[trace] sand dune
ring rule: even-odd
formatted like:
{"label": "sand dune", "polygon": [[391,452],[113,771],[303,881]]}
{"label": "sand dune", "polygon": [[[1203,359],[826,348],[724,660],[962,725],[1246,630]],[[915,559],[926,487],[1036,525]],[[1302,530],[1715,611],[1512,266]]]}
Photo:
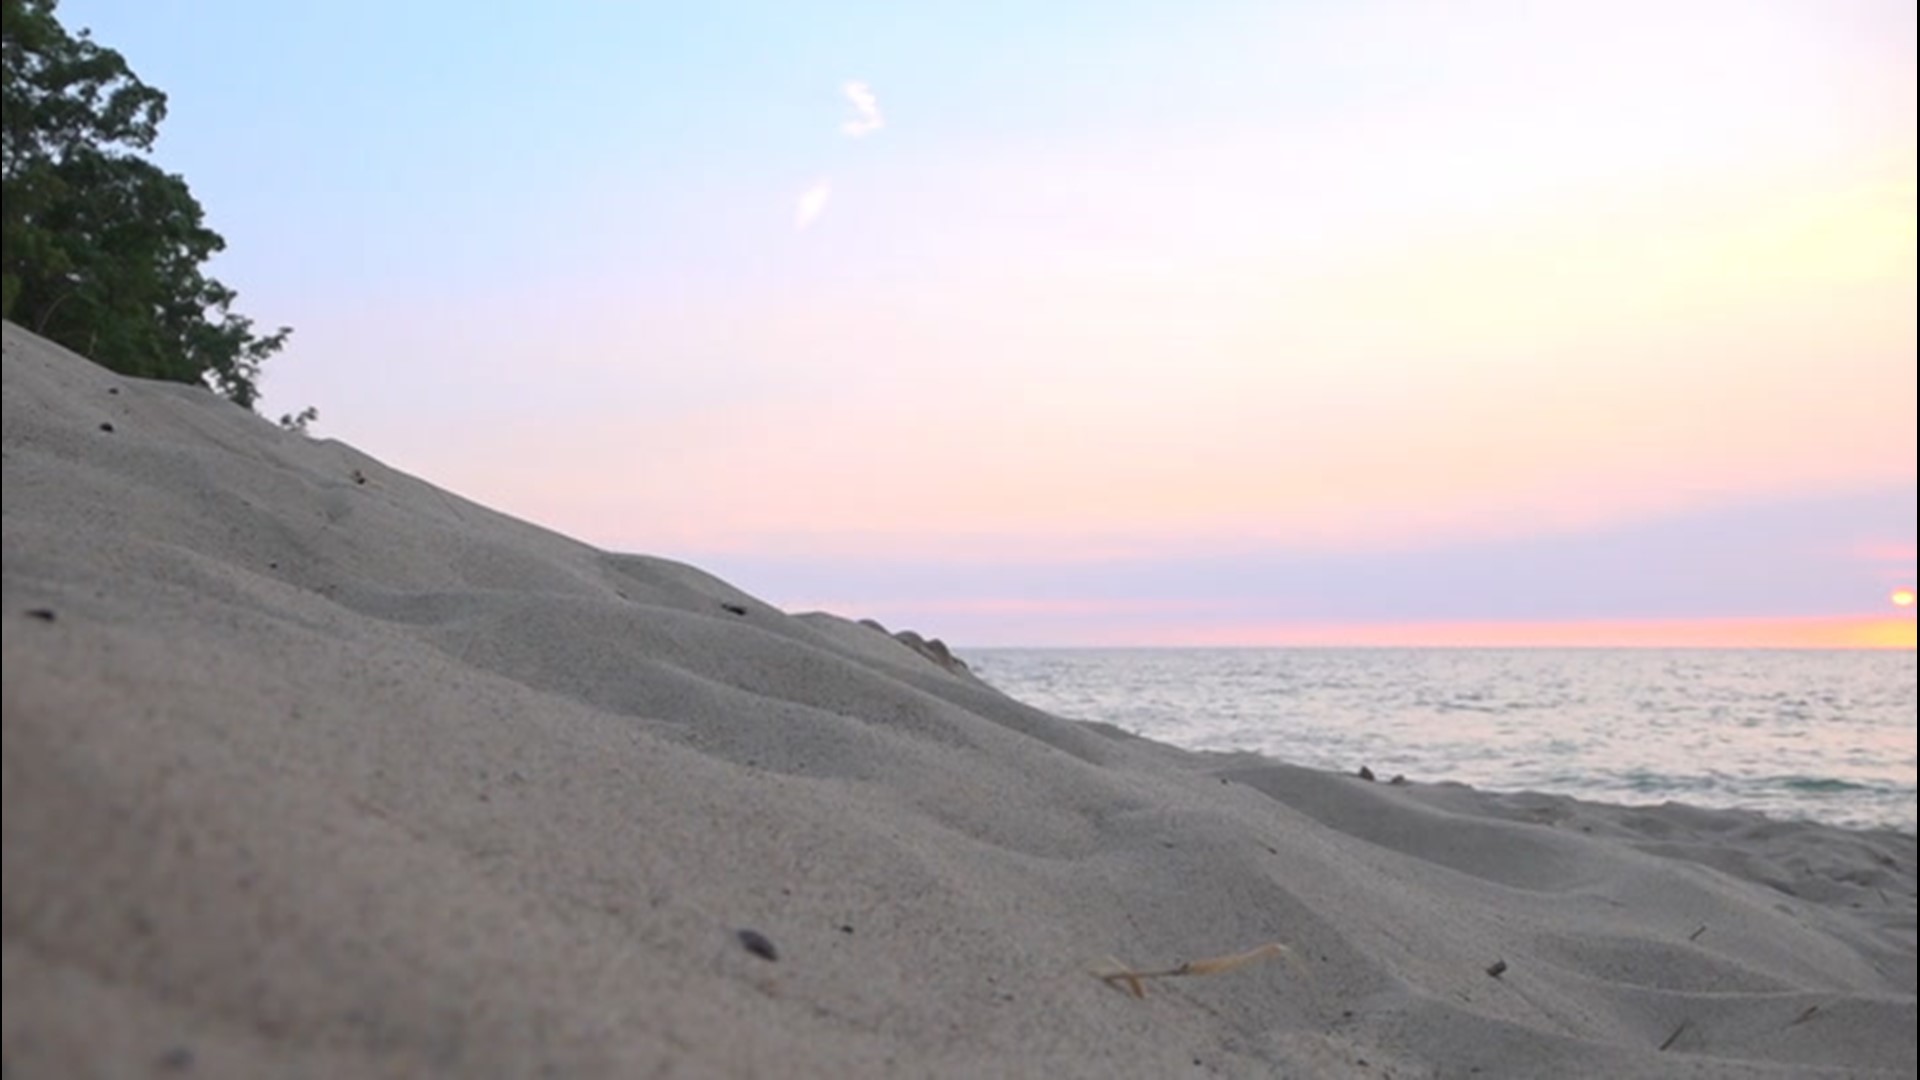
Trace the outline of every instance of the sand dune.
{"label": "sand dune", "polygon": [[[452,496],[338,443],[295,436],[197,390],[121,378],[8,324],[4,365],[4,1048],[5,1076],[994,1076],[1621,1077],[1912,1076],[1915,1071],[1915,840],[1673,806],[1629,809],[1439,785],[1379,785],[1248,756],[1194,755],[1030,709],[871,626],[820,614],[792,617],[684,564],[603,552]],[[1156,970],[1269,942],[1294,954],[1206,977],[1151,980],[1140,999],[1090,974],[1110,962]]]}

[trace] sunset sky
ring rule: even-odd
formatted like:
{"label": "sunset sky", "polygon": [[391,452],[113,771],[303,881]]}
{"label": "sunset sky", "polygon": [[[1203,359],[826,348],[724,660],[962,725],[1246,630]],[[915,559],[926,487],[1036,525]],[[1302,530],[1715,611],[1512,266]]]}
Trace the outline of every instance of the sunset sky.
{"label": "sunset sky", "polygon": [[261,324],[295,326],[291,347],[267,366],[265,412],[319,408],[316,435],[341,439],[436,484],[599,545],[689,560],[787,609],[825,608],[971,644],[1913,645],[1916,509],[1916,27],[1912,0],[1216,3],[522,4],[69,0],[59,8],[171,97],[157,160],[186,177],[231,247],[214,268]]}

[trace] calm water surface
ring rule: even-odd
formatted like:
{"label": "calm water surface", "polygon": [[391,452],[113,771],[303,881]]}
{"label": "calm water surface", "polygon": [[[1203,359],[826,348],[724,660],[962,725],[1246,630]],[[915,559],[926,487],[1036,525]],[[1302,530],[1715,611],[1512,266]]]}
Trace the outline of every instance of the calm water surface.
{"label": "calm water surface", "polygon": [[1730,650],[1199,649],[980,649],[963,653],[979,675],[1012,696],[1058,715],[1110,723],[1160,741],[1202,750],[1254,750],[1292,763],[1348,771],[1367,765],[1383,779],[1398,773],[1422,781],[1457,780],[1489,789],[1545,791],[1616,803],[1683,802],[1849,825],[1916,829],[1916,666],[1913,652]]}

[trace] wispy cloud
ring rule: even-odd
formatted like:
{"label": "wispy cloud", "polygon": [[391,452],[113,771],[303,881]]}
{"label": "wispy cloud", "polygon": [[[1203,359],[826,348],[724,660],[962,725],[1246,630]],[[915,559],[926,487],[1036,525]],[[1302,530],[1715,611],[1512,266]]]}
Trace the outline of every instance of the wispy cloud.
{"label": "wispy cloud", "polygon": [[[869,86],[863,81],[853,80],[843,84],[842,91],[854,111],[854,117],[843,122],[842,131],[848,138],[861,138],[883,128],[884,122],[876,97]],[[832,193],[832,183],[823,176],[798,196],[794,213],[794,227],[796,231],[804,231],[814,224],[824,213]]]}
{"label": "wispy cloud", "polygon": [[819,218],[824,211],[831,195],[831,185],[827,180],[823,179],[816,182],[800,195],[797,201],[794,219],[794,226],[797,231],[805,230]]}
{"label": "wispy cloud", "polygon": [[861,138],[882,128],[884,123],[876,97],[867,83],[858,80],[845,83],[842,88],[856,115],[842,124],[843,133],[852,138]]}
{"label": "wispy cloud", "polygon": [[1873,540],[1852,545],[1844,549],[1844,553],[1851,558],[1869,562],[1912,565],[1916,560],[1916,547],[1913,543],[1887,540]]}

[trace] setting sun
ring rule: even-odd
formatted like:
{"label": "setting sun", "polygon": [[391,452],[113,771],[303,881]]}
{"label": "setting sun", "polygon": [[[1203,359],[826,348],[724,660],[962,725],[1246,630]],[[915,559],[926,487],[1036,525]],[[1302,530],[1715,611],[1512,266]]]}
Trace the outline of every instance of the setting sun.
{"label": "setting sun", "polygon": [[1891,592],[1889,599],[1896,607],[1905,608],[1910,608],[1914,606],[1916,601],[1916,592],[1910,588],[1898,588]]}

